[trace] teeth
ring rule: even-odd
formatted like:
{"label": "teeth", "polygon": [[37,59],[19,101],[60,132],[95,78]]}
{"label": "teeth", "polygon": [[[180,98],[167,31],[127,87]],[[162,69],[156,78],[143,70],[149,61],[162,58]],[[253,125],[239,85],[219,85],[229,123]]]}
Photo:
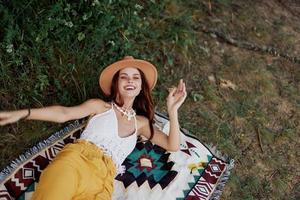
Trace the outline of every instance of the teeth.
{"label": "teeth", "polygon": [[128,86],[124,88],[127,90],[134,90],[136,88],[132,86]]}

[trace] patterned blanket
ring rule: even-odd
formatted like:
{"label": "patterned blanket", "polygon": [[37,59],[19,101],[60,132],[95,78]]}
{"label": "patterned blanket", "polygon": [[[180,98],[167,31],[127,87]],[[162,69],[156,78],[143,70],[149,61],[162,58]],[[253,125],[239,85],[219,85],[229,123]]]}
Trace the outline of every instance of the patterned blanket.
{"label": "patterned blanket", "polygon": [[[179,200],[184,199],[189,200],[204,199],[219,199],[220,195],[233,167],[233,161],[220,155],[214,148],[209,148],[187,132],[187,131],[181,128],[181,142],[179,151],[170,153],[162,148],[150,142],[138,142],[135,148],[123,163],[126,167],[126,172],[122,175],[116,176],[114,182],[115,189],[113,195],[113,199],[120,200],[166,199],[170,200],[174,199]],[[38,183],[39,177],[42,171],[51,161],[55,156],[67,143],[74,142],[80,135],[85,126],[85,122],[74,121],[62,130],[55,133],[46,140],[41,142],[22,155],[3,170],[0,173],[0,200],[29,200]],[[167,134],[169,129],[169,121],[167,117],[157,112],[155,114],[155,126]]]}

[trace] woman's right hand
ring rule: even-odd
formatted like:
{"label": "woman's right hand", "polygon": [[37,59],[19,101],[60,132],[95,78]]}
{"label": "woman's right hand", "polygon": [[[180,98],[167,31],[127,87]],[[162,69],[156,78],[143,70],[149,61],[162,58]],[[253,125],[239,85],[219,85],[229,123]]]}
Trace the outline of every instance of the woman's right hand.
{"label": "woman's right hand", "polygon": [[8,111],[0,112],[0,125],[3,126],[7,124],[13,123],[18,121],[23,118],[27,115],[26,110],[20,110],[18,111]]}

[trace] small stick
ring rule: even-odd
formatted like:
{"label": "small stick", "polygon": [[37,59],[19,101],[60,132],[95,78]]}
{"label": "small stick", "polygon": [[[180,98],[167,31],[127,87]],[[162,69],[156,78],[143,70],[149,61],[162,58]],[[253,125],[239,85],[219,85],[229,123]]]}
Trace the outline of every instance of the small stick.
{"label": "small stick", "polygon": [[272,180],[273,177],[278,173],[278,169],[277,169],[273,171],[271,175],[270,175],[268,179],[269,181]]}
{"label": "small stick", "polygon": [[212,15],[212,7],[211,2],[212,1],[208,0],[208,5],[209,15],[213,16]]}
{"label": "small stick", "polygon": [[263,153],[264,153],[263,146],[262,145],[260,133],[260,129],[257,127],[256,126],[256,130],[259,143],[260,148],[262,152]]}

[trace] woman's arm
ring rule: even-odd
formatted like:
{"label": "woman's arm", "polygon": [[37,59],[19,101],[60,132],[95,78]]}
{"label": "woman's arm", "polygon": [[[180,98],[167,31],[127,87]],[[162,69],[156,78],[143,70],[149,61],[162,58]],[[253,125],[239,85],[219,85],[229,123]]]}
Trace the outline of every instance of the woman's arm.
{"label": "woman's arm", "polygon": [[[169,135],[167,135],[155,127],[154,128],[154,134],[151,140],[152,143],[156,144],[169,151],[173,151],[175,152],[179,150],[180,140],[180,132],[178,119],[177,115],[177,111],[176,113],[169,113],[169,118],[170,124]],[[139,134],[140,134],[147,138],[150,138],[151,132],[150,134],[149,120],[145,117],[143,117],[141,128],[140,127]]]}
{"label": "woman's arm", "polygon": [[[186,93],[186,89],[185,84],[182,79],[181,79],[178,85],[178,87],[175,87],[171,89],[167,99],[167,103],[170,125],[169,134],[168,136],[157,129],[154,129],[154,134],[152,139],[150,140],[154,143],[164,148],[169,151],[177,151],[179,150],[180,140],[180,129],[178,119],[178,110],[184,101],[187,95]],[[140,131],[140,135],[141,134],[148,138],[150,137],[150,132],[149,123],[147,119],[144,119],[144,122],[142,127]]]}
{"label": "woman's arm", "polygon": [[169,112],[170,127],[169,131],[168,144],[169,148],[173,151],[177,151],[179,150],[180,140],[180,129],[178,119],[178,114],[177,110],[175,111]]}
{"label": "woman's arm", "polygon": [[[68,107],[57,105],[47,107],[30,109],[30,115],[25,119],[30,120],[37,120],[54,122],[61,123],[71,120],[85,117],[89,115],[94,114],[102,108],[105,102],[100,99],[91,99],[77,106]],[[22,109],[24,110],[8,111],[0,112],[0,125],[4,125],[16,122],[21,119],[27,116],[29,111],[26,109]]]}

